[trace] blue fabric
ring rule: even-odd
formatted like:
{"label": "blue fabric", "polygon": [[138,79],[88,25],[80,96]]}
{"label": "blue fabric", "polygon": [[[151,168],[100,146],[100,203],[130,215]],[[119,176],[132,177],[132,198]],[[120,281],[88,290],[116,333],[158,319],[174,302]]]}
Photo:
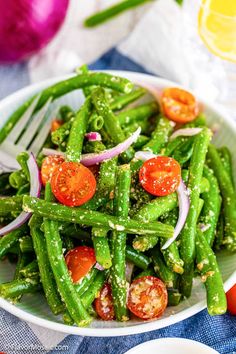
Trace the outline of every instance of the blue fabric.
{"label": "blue fabric", "polygon": [[[227,314],[222,316],[210,317],[205,309],[204,311],[188,319],[174,325],[159,330],[137,335],[122,337],[100,338],[82,337],[71,335],[65,338],[60,344],[60,349],[50,351],[50,354],[96,354],[123,354],[129,349],[143,342],[158,338],[167,337],[182,337],[196,340],[210,346],[222,354],[236,354],[236,318]],[[24,349],[12,351],[7,350],[7,345],[17,343],[27,345],[31,344],[36,346],[40,345],[39,341],[29,327],[24,322],[0,309],[0,351],[5,349],[8,354],[17,353],[26,354],[36,352]],[[0,97],[4,97],[15,90],[29,84],[29,79],[26,64],[21,64],[8,67],[0,67]],[[112,69],[145,72],[143,68],[129,59],[120,54],[116,49],[112,49],[98,60],[90,65],[90,69]],[[43,349],[39,353],[46,353]]]}

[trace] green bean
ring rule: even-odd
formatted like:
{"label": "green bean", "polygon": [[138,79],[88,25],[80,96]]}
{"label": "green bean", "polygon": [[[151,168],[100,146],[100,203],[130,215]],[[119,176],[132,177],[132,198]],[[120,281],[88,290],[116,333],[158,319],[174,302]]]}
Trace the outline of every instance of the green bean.
{"label": "green bean", "polygon": [[157,235],[151,235],[145,236],[147,235],[143,235],[141,236],[136,236],[134,240],[133,239],[133,244],[132,244],[134,249],[141,252],[144,252],[152,248],[157,245],[159,238],[159,236]]}
{"label": "green bean", "polygon": [[117,162],[117,158],[113,158],[105,161],[101,163],[99,174],[99,178],[98,180],[96,192],[93,198],[83,206],[87,209],[94,210],[95,210],[99,208],[99,207],[103,205],[114,197],[114,192],[116,176]]}
{"label": "green bean", "polygon": [[[170,212],[178,206],[178,198],[176,193],[173,193],[163,197],[159,197],[150,201],[144,205],[135,213],[134,217],[135,221],[136,219],[143,223],[153,221],[157,219],[161,216],[165,214]],[[133,242],[133,248],[142,252],[152,248],[157,244],[160,235],[143,235],[141,236],[136,236]],[[209,185],[206,180],[202,178],[200,185],[200,192],[205,191]]]}
{"label": "green bean", "polygon": [[209,182],[210,190],[202,194],[201,197],[204,201],[204,205],[200,217],[199,222],[205,226],[203,233],[210,246],[212,247],[214,241],[216,228],[218,220],[220,214],[222,198],[221,199],[219,187],[217,180],[212,171],[206,166],[204,166],[203,174],[207,178]]}
{"label": "green bean", "polygon": [[8,253],[11,248],[12,247],[18,243],[19,238],[27,232],[27,227],[24,225],[19,228],[15,230],[0,238],[0,259]]}
{"label": "green bean", "polygon": [[16,196],[21,196],[25,194],[29,194],[30,186],[30,184],[28,183],[20,187],[16,193]]}
{"label": "green bean", "polygon": [[12,187],[16,189],[20,188],[21,186],[26,184],[27,182],[26,176],[25,175],[22,170],[18,170],[13,172],[12,172],[9,177],[9,182]]}
{"label": "green bean", "polygon": [[227,310],[227,302],[222,279],[217,262],[215,255],[212,250],[202,233],[198,229],[196,240],[196,247],[197,267],[200,273],[202,279],[206,288],[207,294],[207,305],[208,311],[210,315],[217,315],[224,314]]}
{"label": "green bean", "polygon": [[97,275],[100,271],[94,267],[93,267],[86,276],[83,277],[79,282],[74,284],[74,286],[77,292],[80,296],[86,291],[93,282]]}
{"label": "green bean", "polygon": [[66,252],[67,252],[73,249],[74,247],[74,243],[72,239],[73,238],[71,238],[64,236],[63,239],[63,247],[65,248]]}
{"label": "green bean", "polygon": [[84,22],[84,26],[89,27],[93,27],[98,25],[108,20],[109,20],[115,16],[134,7],[139,6],[151,1],[152,0],[125,0],[127,1],[122,1],[106,9],[94,14],[86,19]]}
{"label": "green bean", "polygon": [[147,269],[151,262],[150,258],[142,253],[136,250],[132,247],[128,245],[126,247],[126,259],[131,262],[138,267],[144,270],[146,270]]}
{"label": "green bean", "polygon": [[147,91],[143,88],[141,87],[127,94],[118,96],[114,98],[112,102],[110,102],[110,107],[113,111],[120,110],[126,106],[130,103],[131,103],[143,96],[146,92]]}
{"label": "green bean", "polygon": [[102,141],[88,141],[84,144],[83,148],[83,152],[86,153],[98,153],[105,150],[105,146]]}
{"label": "green bean", "polygon": [[182,296],[182,295],[179,291],[178,289],[170,289],[172,288],[168,289],[168,306],[176,306],[180,303]]}
{"label": "green bean", "polygon": [[138,121],[130,124],[122,128],[125,135],[125,136],[129,136],[133,134],[138,128],[141,128],[141,133],[145,135],[149,135],[150,131],[150,122],[148,120],[144,120],[142,121]]}
{"label": "green bean", "polygon": [[127,110],[119,113],[117,116],[121,126],[124,127],[128,125],[132,124],[136,122],[140,122],[144,120],[148,120],[148,119],[159,111],[159,107],[155,101],[153,102],[147,103]]}
{"label": "green bean", "polygon": [[52,312],[56,315],[62,312],[64,308],[57,290],[56,285],[55,279],[54,279],[47,251],[45,238],[44,235],[39,228],[41,220],[35,216],[33,216],[30,221],[30,227],[33,245],[37,258],[40,276],[41,281],[48,304]]}
{"label": "green bean", "polygon": [[[50,215],[45,215],[44,223],[45,231],[45,235],[48,255],[50,263],[56,282],[58,290],[63,300],[70,315],[78,326],[83,326],[90,324],[91,319],[81,302],[81,301],[72,282],[63,254],[61,238],[60,237],[58,223],[52,220],[46,219]],[[46,200],[52,200],[53,198],[49,182],[46,186],[45,196]]]}
{"label": "green bean", "polygon": [[[78,68],[76,68],[76,73],[79,74],[88,74],[89,72],[88,66],[85,64],[84,64]],[[91,92],[93,88],[93,85],[92,87],[88,86],[89,87],[84,87],[82,91],[86,99],[89,95],[90,97]]]}
{"label": "green bean", "polygon": [[[35,111],[39,110],[47,101],[50,97],[54,100],[74,90],[85,87],[93,85],[98,85],[103,87],[107,87],[118,91],[124,93],[128,93],[132,91],[133,85],[130,81],[124,78],[117,77],[106,73],[87,73],[89,74],[78,75],[63,81],[57,83],[47,88],[42,91],[38,102]],[[0,143],[4,140],[9,133],[36,97],[37,96],[33,96],[24,103],[11,115],[6,123],[0,131]]]}
{"label": "green bean", "polygon": [[137,140],[133,145],[133,147],[135,150],[139,150],[142,149],[143,146],[149,141],[149,137],[148,137],[144,135],[140,135]]}
{"label": "green bean", "polygon": [[[18,248],[18,258],[17,262],[14,276],[13,280],[16,281],[21,279],[22,277],[21,272],[20,274],[21,269],[27,265],[30,261],[29,255],[27,254],[22,254]],[[11,301],[15,303],[20,301],[22,295],[18,295],[18,296],[11,299]]]}
{"label": "green bean", "polygon": [[154,264],[154,269],[158,277],[166,284],[167,288],[174,288],[176,284],[177,278],[177,274],[173,272],[168,268],[164,262],[162,255],[157,246],[150,251],[152,260]]}
{"label": "green bean", "polygon": [[1,174],[0,177],[0,192],[1,196],[6,195],[8,196],[13,194],[14,192],[15,194],[15,191],[11,186],[9,183],[9,176],[11,175],[7,174]]}
{"label": "green bean", "polygon": [[149,141],[143,148],[144,151],[150,151],[155,154],[161,153],[160,152],[161,148],[163,148],[168,141],[168,138],[170,134],[173,129],[173,125],[171,121],[170,120],[166,118],[161,116],[158,121],[155,129],[152,133],[151,138]]}
{"label": "green bean", "polygon": [[32,237],[28,236],[24,236],[19,239],[19,243],[20,249],[22,253],[30,253],[34,252],[33,244],[32,239]]}
{"label": "green bean", "polygon": [[102,116],[97,114],[96,112],[93,112],[89,119],[88,126],[88,131],[99,131],[103,128],[104,124],[104,120]]}
{"label": "green bean", "polygon": [[136,276],[135,276],[133,280],[135,280],[145,276],[155,276],[155,274],[154,269],[150,268],[149,268],[145,270],[144,270]]}
{"label": "green bean", "polygon": [[82,209],[83,208],[72,208],[62,205],[45,201],[40,199],[28,196],[23,196],[23,208],[25,211],[32,212],[39,216],[51,218],[51,220],[71,222],[91,226],[106,227],[107,229],[119,231],[124,231],[131,234],[159,234],[159,236],[168,238],[173,235],[173,227],[157,222],[141,224],[136,220],[124,218],[118,218],[118,217],[95,211]]}
{"label": "green bean", "polygon": [[228,250],[234,252],[236,249],[236,195],[230,177],[224,168],[219,155],[216,149],[213,145],[209,145],[208,154],[207,156],[209,165],[212,169],[218,181],[222,196],[223,201],[223,205],[225,224],[225,237],[224,242]]}
{"label": "green bean", "polygon": [[26,278],[30,278],[34,277],[39,276],[39,271],[38,264],[37,260],[33,260],[32,262],[21,268],[19,272],[22,277]]}
{"label": "green bean", "polygon": [[[128,313],[126,305],[126,301],[127,293],[125,269],[126,247],[126,238],[127,236],[125,232],[121,230],[121,231],[114,230],[112,234],[111,244],[112,254],[111,280],[112,292],[115,314],[117,321],[128,321]],[[114,207],[114,211],[115,215],[119,218],[128,218],[129,206],[130,189],[131,181],[131,173],[129,165],[122,165],[118,167],[116,186],[115,190]]]}
{"label": "green bean", "polygon": [[90,285],[88,289],[83,293],[81,297],[81,301],[84,307],[84,308],[88,309],[88,307],[92,304],[94,300],[98,295],[105,281],[106,277],[105,272],[103,272],[99,271],[92,283]]}
{"label": "green bean", "polygon": [[[183,274],[184,270],[183,268],[184,264],[183,260],[180,258],[179,251],[176,241],[175,240],[168,248],[164,250],[161,249],[162,254],[165,261],[167,265],[172,271],[176,273]],[[177,213],[177,209],[173,209],[175,210],[171,211],[166,219],[164,219],[165,223],[166,223],[174,227],[176,226],[178,216]],[[160,241],[160,245],[163,246],[166,240],[162,239]]]}
{"label": "green bean", "polygon": [[184,296],[189,297],[191,293],[192,285],[193,265],[195,253],[195,240],[196,226],[198,215],[198,206],[200,191],[200,185],[202,177],[204,164],[209,142],[211,138],[211,131],[207,128],[203,128],[201,132],[197,135],[194,142],[193,153],[190,162],[189,173],[188,188],[190,191],[190,207],[186,221],[183,229],[180,235],[180,255],[184,262],[184,273],[181,279],[181,292]]}
{"label": "green bean", "polygon": [[29,293],[33,293],[37,292],[41,289],[41,285],[38,277],[34,278],[31,278],[14,280],[14,281],[7,283],[0,284],[0,296],[7,299],[17,298],[20,297],[25,294]]}
{"label": "green bean", "polygon": [[104,268],[106,269],[110,268],[112,264],[110,250],[108,242],[107,234],[108,230],[104,228],[100,228],[94,227],[92,229],[92,237],[95,254],[97,262]]}
{"label": "green bean", "polygon": [[63,122],[67,122],[71,120],[71,118],[75,116],[75,113],[72,108],[66,105],[60,107],[59,112],[61,119]]}
{"label": "green bean", "polygon": [[[98,114],[99,115],[103,116],[104,120],[104,128],[107,134],[111,137],[112,141],[116,144],[118,144],[124,141],[125,139],[125,135],[120,125],[119,121],[112,111],[106,98],[105,92],[103,88],[99,88],[95,90],[94,90],[91,95],[93,103]],[[124,160],[131,160],[134,155],[134,152],[132,148],[129,148],[126,152],[122,154]]]}
{"label": "green bean", "polygon": [[228,173],[231,179],[233,187],[234,187],[234,179],[233,174],[232,159],[231,152],[229,150],[226,146],[224,146],[219,149],[218,150],[219,153],[221,158],[222,163],[225,169]]}
{"label": "green bean", "polygon": [[28,168],[27,162],[29,158],[29,154],[26,152],[22,152],[16,157],[18,158],[16,158],[21,167],[22,171],[25,176],[28,182],[29,180],[30,182],[30,176]]}
{"label": "green bean", "polygon": [[218,221],[216,233],[213,248],[216,250],[220,250],[223,244],[224,236],[224,221],[223,210],[221,209],[220,215]]}
{"label": "green bean", "polygon": [[78,227],[78,225],[69,223],[61,223],[59,227],[59,230],[62,234],[63,235],[67,237],[71,237],[76,239],[89,241],[91,238],[91,236],[89,232],[85,230]]}
{"label": "green bean", "polygon": [[185,141],[181,143],[176,148],[171,156],[176,160],[178,161],[181,166],[185,164],[191,157],[193,152],[193,145],[195,138],[196,137],[192,137],[190,138],[189,138]]}
{"label": "green bean", "polygon": [[77,162],[79,162],[81,157],[82,150],[85,133],[86,133],[88,124],[88,120],[91,108],[91,101],[89,97],[77,113],[71,127],[66,150],[66,156],[68,161]]}
{"label": "green bean", "polygon": [[0,215],[3,216],[4,216],[10,213],[11,212],[18,212],[22,211],[22,196],[12,196],[10,197],[1,197],[0,200]]}
{"label": "green bean", "polygon": [[73,116],[70,121],[69,121],[65,123],[60,127],[51,133],[51,139],[54,144],[59,146],[63,144],[68,138],[70,133],[71,127],[72,124],[75,118],[74,116]]}

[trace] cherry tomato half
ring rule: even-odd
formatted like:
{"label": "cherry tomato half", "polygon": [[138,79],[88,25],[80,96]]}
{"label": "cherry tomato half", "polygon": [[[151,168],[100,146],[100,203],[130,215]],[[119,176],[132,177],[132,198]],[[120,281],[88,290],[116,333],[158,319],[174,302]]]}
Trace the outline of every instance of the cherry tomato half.
{"label": "cherry tomato half", "polygon": [[60,156],[52,155],[51,156],[47,156],[43,161],[41,169],[41,176],[42,182],[45,187],[46,183],[51,181],[52,175],[55,169],[64,162],[64,158]]}
{"label": "cherry tomato half", "polygon": [[161,316],[165,310],[167,306],[168,299],[166,287],[164,283],[159,279],[153,276],[144,276],[135,280],[134,280],[130,287],[128,297],[128,302],[127,306],[132,313],[138,317],[145,320],[156,318]]}
{"label": "cherry tomato half", "polygon": [[227,301],[228,310],[232,315],[236,315],[236,284],[226,293]]}
{"label": "cherry tomato half", "polygon": [[53,173],[51,180],[52,191],[56,198],[63,204],[69,206],[79,206],[85,203],[92,198],[95,192],[96,188],[96,180],[92,172],[86,167],[79,163],[73,162],[64,162],[56,168]]}
{"label": "cherry tomato half", "polygon": [[196,118],[199,112],[199,107],[195,98],[191,93],[182,89],[178,88],[168,88],[163,91],[162,98],[162,103],[164,114],[171,120],[175,122],[184,123],[190,122]]}
{"label": "cherry tomato half", "polygon": [[66,254],[65,259],[67,266],[72,278],[73,282],[76,283],[86,275],[94,265],[96,262],[95,253],[93,248],[85,246],[79,246],[71,250]]}
{"label": "cherry tomato half", "polygon": [[143,188],[149,193],[156,196],[164,196],[173,193],[178,187],[180,183],[181,177],[181,168],[179,164],[175,159],[165,156],[158,156],[145,161],[139,172],[139,180]]}
{"label": "cherry tomato half", "polygon": [[99,294],[99,296],[95,299],[94,304],[95,309],[97,313],[104,321],[113,320],[115,316],[114,311],[113,301],[111,288],[110,284],[106,283],[105,283]]}
{"label": "cherry tomato half", "polygon": [[62,126],[63,122],[61,120],[55,119],[54,119],[51,124],[51,132],[53,132],[57,130],[58,128]]}

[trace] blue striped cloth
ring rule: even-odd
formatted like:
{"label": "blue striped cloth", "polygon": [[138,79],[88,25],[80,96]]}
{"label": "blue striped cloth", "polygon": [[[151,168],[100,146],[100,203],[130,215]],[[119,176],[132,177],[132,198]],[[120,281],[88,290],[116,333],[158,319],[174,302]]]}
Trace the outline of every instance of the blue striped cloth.
{"label": "blue striped cloth", "polygon": [[[28,354],[37,352],[55,354],[122,354],[131,348],[143,342],[159,338],[168,337],[181,337],[196,340],[210,346],[220,353],[225,354],[236,354],[236,318],[228,314],[221,316],[210,317],[206,310],[186,320],[162,329],[142,334],[124,337],[99,338],[89,337],[83,337],[71,335],[66,337],[57,347],[50,351],[49,348],[43,347],[39,340],[27,324],[0,308],[0,351],[4,351],[8,354]],[[29,76],[27,70],[27,66],[25,63],[7,67],[0,67],[0,99],[15,91],[29,84]],[[122,56],[116,49],[112,49],[96,62],[90,65],[90,69],[112,69],[145,72],[143,68],[126,57]]]}

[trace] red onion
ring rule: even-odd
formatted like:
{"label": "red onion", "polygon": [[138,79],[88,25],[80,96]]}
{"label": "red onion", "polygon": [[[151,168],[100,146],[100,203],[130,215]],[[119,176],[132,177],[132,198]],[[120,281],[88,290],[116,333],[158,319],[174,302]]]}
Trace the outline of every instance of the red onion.
{"label": "red onion", "polygon": [[[41,187],[40,172],[33,154],[31,153],[27,163],[30,175],[30,195],[33,197],[39,197],[40,195]],[[26,212],[21,212],[19,216],[10,223],[4,227],[0,229],[0,236],[2,236],[18,228],[22,225],[30,218],[31,214],[32,213]]]}
{"label": "red onion", "polygon": [[97,262],[94,267],[99,270],[102,271],[104,271],[104,267],[103,267]]}
{"label": "red onion", "polygon": [[[80,161],[84,166],[89,166],[101,163],[105,160],[110,159],[116,156],[117,156],[127,150],[137,139],[140,134],[141,130],[140,126],[131,136],[121,143],[114,147],[110,149],[103,151],[99,153],[83,154]],[[56,150],[44,148],[42,151],[44,155],[48,156],[49,155],[57,155],[64,156],[66,155],[62,152]]]}
{"label": "red onion", "polygon": [[65,17],[69,2],[69,0],[0,0],[0,62],[6,62],[4,63],[15,62],[24,59],[41,49],[53,38],[61,26]]}
{"label": "red onion", "polygon": [[96,132],[88,132],[90,133],[86,133],[85,136],[88,140],[89,141],[100,141],[102,140],[101,137],[100,133]]}
{"label": "red onion", "polygon": [[190,206],[190,202],[187,188],[183,181],[181,180],[180,184],[177,190],[178,196],[179,211],[179,215],[177,223],[174,231],[174,235],[166,241],[164,245],[162,247],[163,250],[169,247],[175,240],[178,236],[182,229],[186,221]]}
{"label": "red onion", "polygon": [[126,280],[129,284],[131,281],[134,268],[134,264],[132,262],[126,261],[126,268],[125,272]]}
{"label": "red onion", "polygon": [[155,154],[150,151],[137,151],[135,154],[135,158],[138,160],[146,161],[152,158],[154,158],[158,156],[158,155]]}
{"label": "red onion", "polygon": [[169,139],[172,140],[180,136],[193,136],[199,134],[202,130],[202,128],[182,128],[184,129],[179,129],[174,132],[170,137]]}

